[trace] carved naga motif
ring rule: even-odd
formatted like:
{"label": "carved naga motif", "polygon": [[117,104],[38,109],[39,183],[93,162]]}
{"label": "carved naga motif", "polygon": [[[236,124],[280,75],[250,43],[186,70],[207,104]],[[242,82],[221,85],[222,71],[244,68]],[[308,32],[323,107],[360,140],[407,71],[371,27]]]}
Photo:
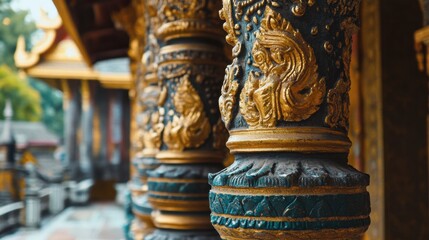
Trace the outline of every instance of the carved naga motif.
{"label": "carved naga motif", "polygon": [[190,81],[190,75],[187,71],[181,78],[175,95],[173,99],[173,103],[176,111],[181,116],[174,115],[172,120],[166,126],[164,132],[164,141],[170,150],[182,151],[186,148],[197,147],[201,146],[209,136],[211,131],[211,127],[208,119],[205,113],[203,104],[197,92],[192,85]]}
{"label": "carved naga motif", "polygon": [[325,96],[326,86],[324,78],[320,79],[317,72],[318,68],[313,50],[305,41],[299,32],[293,28],[291,24],[278,13],[274,12],[270,7],[267,7],[261,25],[260,30],[256,35],[256,39],[252,49],[253,61],[253,66],[259,68],[261,72],[251,71],[242,91],[240,98],[240,111],[250,127],[275,127],[278,120],[291,121],[300,121],[308,118],[317,111]]}

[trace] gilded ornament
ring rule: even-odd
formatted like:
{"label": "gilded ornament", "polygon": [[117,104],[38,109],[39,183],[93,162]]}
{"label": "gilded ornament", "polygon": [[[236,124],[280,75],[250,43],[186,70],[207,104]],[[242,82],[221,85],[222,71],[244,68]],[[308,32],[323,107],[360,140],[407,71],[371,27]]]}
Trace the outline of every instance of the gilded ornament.
{"label": "gilded ornament", "polygon": [[234,25],[232,13],[232,7],[230,3],[228,2],[231,0],[223,0],[223,7],[219,12],[219,17],[223,20],[225,20],[225,24],[224,22],[223,27],[227,34],[226,39],[227,43],[231,45],[231,46],[235,46],[237,44],[238,40],[236,35],[240,35],[241,34],[239,30],[239,24],[237,30],[235,26]]}
{"label": "gilded ornament", "polygon": [[325,96],[326,86],[324,78],[319,78],[317,65],[313,50],[305,41],[299,32],[293,28],[291,24],[278,13],[274,12],[271,8],[267,7],[261,26],[252,49],[253,61],[253,65],[261,70],[261,72],[251,71],[242,91],[240,98],[240,111],[246,121],[250,127],[275,127],[278,120],[291,121],[300,121],[308,118],[317,111]]}
{"label": "gilded ornament", "polygon": [[217,13],[221,7],[221,2],[218,0],[183,0],[179,1],[173,0],[164,0],[159,2],[157,14],[158,19],[162,23],[157,30],[157,36],[161,39],[168,40],[173,38],[203,36],[213,38],[217,38],[221,36],[221,32],[217,26],[219,23]]}
{"label": "gilded ornament", "polygon": [[225,76],[221,91],[221,96],[219,99],[219,106],[222,118],[227,128],[229,127],[231,121],[233,116],[233,112],[236,102],[236,96],[239,84],[238,85],[237,79],[242,73],[241,67],[236,64],[237,59],[234,59],[233,63],[225,68]]}
{"label": "gilded ornament", "polygon": [[348,129],[349,106],[350,102],[348,93],[350,89],[350,80],[345,81],[344,79],[339,79],[333,89],[329,90],[327,98],[328,108],[328,114],[325,119],[326,124],[333,128],[341,128]]}
{"label": "gilded ornament", "polygon": [[198,147],[202,145],[209,136],[211,131],[211,127],[208,119],[205,113],[203,104],[197,92],[192,85],[190,81],[190,73],[186,73],[181,79],[175,95],[174,96],[173,101],[176,112],[180,114],[180,116],[175,115],[171,121],[166,125],[164,132],[164,141],[170,150],[182,151],[186,148]]}
{"label": "gilded ornament", "polygon": [[[255,12],[259,15],[261,15],[261,9],[265,6],[267,5],[271,7],[276,7],[276,8],[280,7],[280,5],[277,0],[234,0],[235,12],[235,16],[238,20],[242,20],[241,19],[244,14],[244,20],[247,22],[250,22],[250,16],[254,14]],[[223,4],[224,8],[227,5],[231,5],[228,0],[224,0]],[[244,8],[247,8],[246,12],[244,13],[243,12]]]}

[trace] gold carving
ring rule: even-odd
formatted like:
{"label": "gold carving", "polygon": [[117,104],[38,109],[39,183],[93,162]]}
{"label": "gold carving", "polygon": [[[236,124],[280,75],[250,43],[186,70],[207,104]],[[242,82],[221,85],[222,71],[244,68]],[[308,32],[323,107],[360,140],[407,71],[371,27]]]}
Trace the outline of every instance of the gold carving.
{"label": "gold carving", "polygon": [[223,8],[219,11],[219,15],[222,20],[225,20],[225,23],[223,25],[224,30],[227,32],[226,40],[229,45],[234,46],[237,44],[238,40],[236,35],[240,35],[241,34],[239,30],[239,29],[234,30],[234,26],[232,12],[232,4],[230,4],[230,0],[223,0]]}
{"label": "gold carving", "polygon": [[208,214],[198,215],[181,215],[169,214],[165,212],[158,211],[154,211],[152,215],[154,220],[154,224],[159,228],[172,229],[188,230],[203,229],[212,229],[212,226],[210,222],[210,218]]}
{"label": "gold carving", "polygon": [[291,240],[310,239],[316,240],[335,239],[351,239],[356,240],[361,238],[367,227],[358,228],[336,229],[330,229],[314,231],[310,230],[292,231],[276,230],[278,231],[268,230],[251,229],[237,228],[229,228],[219,225],[214,225],[215,229],[216,229],[223,239],[234,240],[245,240],[249,239],[256,240],[270,240],[287,239]]}
{"label": "gold carving", "polygon": [[[152,205],[154,209],[158,209],[163,211],[186,212],[205,212],[210,211],[208,199],[202,200],[181,200],[163,199],[159,198],[149,197],[149,201],[151,205]],[[204,183],[208,183],[207,182],[206,178]],[[154,219],[156,224],[157,219]]]}
{"label": "gold carving", "polygon": [[287,127],[283,128],[261,129],[250,129],[234,130],[230,131],[230,137],[226,145],[230,149],[231,153],[240,152],[271,152],[275,151],[304,152],[315,152],[344,153],[348,153],[351,143],[346,134],[345,133],[328,128],[314,127]]}
{"label": "gold carving", "polygon": [[227,128],[228,128],[232,119],[233,109],[236,103],[236,96],[238,88],[238,83],[235,79],[240,76],[241,72],[241,67],[236,64],[236,59],[234,59],[234,62],[225,69],[225,75],[224,80],[221,91],[221,96],[219,99],[219,106],[222,118]]}
{"label": "gold carving", "polygon": [[164,0],[159,2],[158,15],[161,25],[157,30],[157,36],[165,41],[173,38],[195,36],[202,36],[214,38],[219,38],[224,36],[216,26],[221,23],[218,20],[217,13],[221,7],[221,4],[219,0],[183,0],[179,1],[173,0]]}
{"label": "gold carving", "polygon": [[153,157],[157,152],[161,145],[161,134],[164,127],[161,120],[162,118],[160,112],[155,110],[157,105],[160,93],[158,86],[147,86],[142,89],[142,93],[140,98],[142,114],[141,113],[142,118],[139,122],[139,132],[140,140],[143,144],[142,156],[148,156]]}
{"label": "gold carving", "polygon": [[328,114],[325,119],[326,124],[333,128],[343,128],[348,130],[349,108],[350,102],[348,93],[350,89],[351,84],[350,79],[350,68],[352,45],[352,34],[357,31],[358,27],[355,25],[353,20],[349,18],[341,23],[341,29],[344,30],[345,38],[343,50],[342,54],[343,66],[343,72],[341,78],[337,82],[333,89],[329,90],[327,98],[328,108]]}
{"label": "gold carving", "polygon": [[366,187],[360,187],[362,186],[354,187],[345,187],[325,186],[304,188],[300,187],[290,187],[286,188],[282,187],[266,187],[262,188],[246,187],[239,187],[241,188],[224,186],[220,187],[216,186],[209,191],[217,194],[227,194],[245,196],[255,196],[259,195],[268,196],[276,196],[280,195],[289,196],[295,196],[300,195],[304,196],[313,195],[324,195],[347,194],[359,194],[367,192]]}
{"label": "gold carving", "polygon": [[182,151],[186,148],[197,147],[201,146],[209,136],[211,131],[209,120],[206,116],[203,104],[197,92],[192,85],[189,79],[191,73],[187,72],[182,77],[173,100],[173,102],[176,110],[181,116],[174,115],[173,120],[166,125],[164,133],[164,141],[170,150]]}
{"label": "gold carving", "polygon": [[[162,151],[156,155],[156,157],[160,163],[175,164],[190,164],[213,163],[218,163],[223,161],[225,157],[225,152],[221,151],[186,151],[182,152],[172,151]],[[224,148],[225,144],[224,142],[221,148]],[[228,135],[226,135],[225,138],[226,139]],[[222,126],[224,124],[221,122]]]}
{"label": "gold carving", "polygon": [[253,65],[261,70],[263,73],[252,71],[249,73],[249,77],[242,91],[240,99],[240,111],[250,127],[275,127],[278,120],[293,121],[299,121],[307,119],[318,110],[325,94],[325,82],[324,78],[320,79],[317,72],[318,68],[313,50],[305,41],[299,32],[293,28],[291,24],[279,14],[274,12],[271,8],[267,7],[264,17],[261,24],[261,29],[256,36],[256,40],[252,49],[252,53],[254,61]]}
{"label": "gold carving", "polygon": [[348,129],[349,106],[350,102],[348,93],[350,89],[350,80],[345,80],[342,78],[337,81],[337,83],[333,89],[329,90],[327,98],[328,108],[328,114],[325,119],[325,121],[330,127],[335,128],[342,127],[340,128]]}

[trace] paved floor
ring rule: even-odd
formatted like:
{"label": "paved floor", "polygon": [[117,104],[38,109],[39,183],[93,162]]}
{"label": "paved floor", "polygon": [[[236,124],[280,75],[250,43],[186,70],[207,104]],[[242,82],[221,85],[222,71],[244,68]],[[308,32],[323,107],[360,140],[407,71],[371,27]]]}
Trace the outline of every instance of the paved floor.
{"label": "paved floor", "polygon": [[1,239],[4,240],[119,240],[124,239],[122,229],[125,221],[124,210],[119,206],[112,203],[99,203],[84,207],[70,207],[58,215],[44,222],[42,226],[39,230],[33,230],[21,229],[17,232]]}

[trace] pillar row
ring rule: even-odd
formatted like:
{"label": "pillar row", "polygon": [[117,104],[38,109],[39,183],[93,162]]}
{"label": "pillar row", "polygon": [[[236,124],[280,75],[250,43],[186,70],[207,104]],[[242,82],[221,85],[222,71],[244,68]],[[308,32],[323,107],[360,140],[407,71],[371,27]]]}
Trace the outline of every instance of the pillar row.
{"label": "pillar row", "polygon": [[157,22],[154,34],[160,47],[156,60],[158,82],[161,89],[158,104],[161,117],[159,123],[162,128],[162,138],[160,150],[155,156],[161,165],[155,170],[149,172],[148,184],[149,188],[149,201],[154,209],[152,215],[157,231],[144,239],[220,239],[210,222],[208,174],[219,171],[226,154],[225,147],[227,132],[221,120],[218,105],[224,70],[227,63],[224,53],[224,35],[218,13],[222,5],[218,0],[196,1],[186,0],[184,1],[148,1]]}

